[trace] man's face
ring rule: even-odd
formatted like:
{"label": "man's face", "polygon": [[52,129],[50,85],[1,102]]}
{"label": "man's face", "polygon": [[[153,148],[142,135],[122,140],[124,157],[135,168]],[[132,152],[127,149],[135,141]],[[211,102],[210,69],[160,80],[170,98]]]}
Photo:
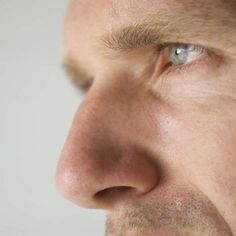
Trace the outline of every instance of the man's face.
{"label": "man's face", "polygon": [[218,236],[236,235],[236,10],[236,0],[230,0],[102,0],[98,1],[80,0],[72,0],[65,23],[65,65],[75,83],[81,87],[87,89],[87,93],[76,114],[59,162],[57,172],[57,185],[60,192],[68,199],[83,207],[107,209],[106,236],[127,236],[211,235]]}

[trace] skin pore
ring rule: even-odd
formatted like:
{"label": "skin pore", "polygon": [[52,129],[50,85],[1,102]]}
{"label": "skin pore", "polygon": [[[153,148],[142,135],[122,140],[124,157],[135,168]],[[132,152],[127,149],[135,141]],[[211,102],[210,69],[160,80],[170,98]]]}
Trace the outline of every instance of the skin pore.
{"label": "skin pore", "polygon": [[[76,113],[58,164],[56,179],[57,187],[63,196],[82,207],[106,209],[107,213],[106,236],[207,235],[221,236],[236,235],[236,108],[236,0],[200,0],[196,1],[182,0],[104,0],[98,1],[74,0],[70,3],[65,25],[65,67],[73,82],[82,89],[86,90],[86,94]],[[173,48],[187,48],[186,45],[196,45],[189,60],[179,65],[173,64],[172,56],[179,56],[170,53]]]}

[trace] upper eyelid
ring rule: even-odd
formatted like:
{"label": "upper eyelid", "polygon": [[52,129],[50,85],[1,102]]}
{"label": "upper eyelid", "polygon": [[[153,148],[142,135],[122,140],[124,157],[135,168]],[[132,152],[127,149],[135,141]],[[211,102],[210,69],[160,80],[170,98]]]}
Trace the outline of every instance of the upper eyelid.
{"label": "upper eyelid", "polygon": [[172,46],[177,46],[175,47],[180,46],[187,45],[191,45],[201,48],[205,49],[206,47],[203,46],[198,44],[186,43],[173,43],[169,42],[171,43],[164,43],[159,45],[157,49],[160,53],[162,51],[166,48]]}

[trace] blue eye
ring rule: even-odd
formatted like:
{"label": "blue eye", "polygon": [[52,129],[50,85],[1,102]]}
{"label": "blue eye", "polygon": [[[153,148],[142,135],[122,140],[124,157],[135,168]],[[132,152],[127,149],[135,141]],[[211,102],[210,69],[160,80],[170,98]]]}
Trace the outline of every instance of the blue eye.
{"label": "blue eye", "polygon": [[168,46],[169,52],[169,59],[172,64],[178,66],[187,64],[199,58],[202,54],[204,50],[205,49],[201,47],[196,45],[186,44],[175,44]]}

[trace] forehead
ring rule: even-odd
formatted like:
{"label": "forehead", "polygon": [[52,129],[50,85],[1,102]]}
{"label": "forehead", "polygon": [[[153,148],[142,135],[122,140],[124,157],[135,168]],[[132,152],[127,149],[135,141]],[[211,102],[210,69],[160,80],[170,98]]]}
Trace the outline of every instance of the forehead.
{"label": "forehead", "polygon": [[72,0],[71,3],[70,11],[74,13],[78,17],[82,18],[86,16],[86,20],[96,19],[109,18],[110,22],[106,22],[106,25],[110,23],[116,24],[116,20],[123,21],[132,20],[134,19],[146,17],[147,14],[152,14],[150,15],[158,14],[164,11],[172,10],[175,11],[180,9],[184,11],[191,9],[192,10],[210,11],[208,10],[212,9],[216,10],[223,6],[227,6],[232,7],[233,3],[235,7],[235,0],[101,0],[97,1],[89,0]]}

